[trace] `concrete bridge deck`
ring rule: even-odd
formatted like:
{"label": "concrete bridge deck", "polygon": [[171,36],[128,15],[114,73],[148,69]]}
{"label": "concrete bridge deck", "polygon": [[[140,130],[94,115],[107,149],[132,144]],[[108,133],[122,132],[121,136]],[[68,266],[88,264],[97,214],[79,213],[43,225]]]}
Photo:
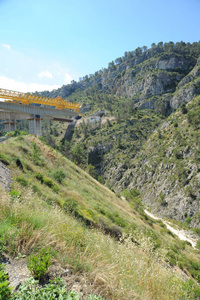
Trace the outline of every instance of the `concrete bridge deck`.
{"label": "concrete bridge deck", "polygon": [[42,136],[41,125],[41,120],[43,119],[58,120],[64,122],[73,122],[78,115],[78,113],[68,109],[61,110],[47,106],[41,106],[29,105],[19,104],[7,102],[0,102],[0,119],[5,120],[4,125],[5,123],[5,131],[7,132],[12,131],[16,129],[16,124],[17,120],[21,120],[25,119],[29,120],[29,133],[38,136]]}

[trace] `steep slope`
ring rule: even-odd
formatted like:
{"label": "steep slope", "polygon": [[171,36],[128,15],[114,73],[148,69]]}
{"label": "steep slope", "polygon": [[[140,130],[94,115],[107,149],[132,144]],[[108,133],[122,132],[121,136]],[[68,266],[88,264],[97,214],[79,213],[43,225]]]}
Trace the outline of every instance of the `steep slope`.
{"label": "steep slope", "polygon": [[187,222],[193,226],[200,227],[200,222],[199,199],[200,199],[199,188],[200,181],[199,174],[200,167],[199,162],[199,139],[200,135],[199,126],[200,98],[197,97],[188,103],[187,107],[183,106],[176,113],[172,114],[144,144],[141,150],[131,162],[132,168],[125,172],[123,177],[120,182],[115,183],[117,190],[125,187],[131,188],[135,187],[141,191],[144,203],[149,205],[157,212],[161,215]]}
{"label": "steep slope", "polygon": [[[16,138],[11,138],[4,143],[0,145],[0,149],[9,168],[12,172],[13,181],[12,188],[9,194],[2,190],[0,194],[0,237],[4,239],[8,253],[14,257],[21,255],[27,255],[41,248],[49,247],[54,262],[57,261],[64,268],[70,268],[71,272],[80,274],[84,278],[83,291],[83,300],[91,291],[102,296],[106,299],[171,299],[187,299],[191,297],[197,299],[199,292],[198,288],[189,277],[199,280],[199,251],[194,249],[186,242],[182,242],[172,235],[160,221],[153,221],[144,214],[139,194],[136,190],[126,194],[128,202],[124,199],[118,198],[115,194],[92,178],[85,172],[64,157],[58,152],[50,148],[33,136],[21,136]],[[177,264],[175,269],[173,274],[171,267]],[[166,263],[166,261],[170,262],[171,266]],[[183,275],[178,275],[175,270]]]}
{"label": "steep slope", "polygon": [[[91,102],[91,106],[95,105],[95,94],[100,94],[101,101],[99,101],[99,105],[106,109],[106,105],[108,100],[104,101],[102,93],[108,95],[114,95],[121,98],[130,98],[136,108],[150,108],[160,113],[169,114],[173,111],[184,101],[183,97],[184,91],[188,94],[188,87],[182,87],[187,83],[191,82],[193,87],[189,89],[190,91],[187,101],[191,100],[195,93],[199,93],[200,84],[196,78],[198,75],[196,71],[198,62],[198,58],[200,54],[200,43],[186,44],[182,42],[175,44],[169,41],[169,43],[154,45],[149,49],[146,47],[134,49],[136,51],[125,52],[124,56],[118,58],[113,62],[109,63],[108,67],[82,78],[77,82],[73,81],[71,84],[64,86],[57,90],[50,92],[43,92],[42,95],[53,97],[61,96],[62,97],[67,97],[72,100],[81,102],[85,105]],[[93,97],[93,104],[88,98]]]}

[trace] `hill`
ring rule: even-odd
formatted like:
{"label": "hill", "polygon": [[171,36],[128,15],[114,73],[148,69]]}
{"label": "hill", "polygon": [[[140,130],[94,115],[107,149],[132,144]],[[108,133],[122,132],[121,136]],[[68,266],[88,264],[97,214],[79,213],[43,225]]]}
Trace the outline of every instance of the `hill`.
{"label": "hill", "polygon": [[181,221],[196,227],[200,227],[199,202],[200,195],[199,194],[199,140],[200,134],[199,127],[200,97],[198,96],[186,105],[182,105],[181,108],[165,120],[163,124],[146,140],[140,151],[133,159],[130,164],[132,166],[129,170],[125,171],[121,181],[115,183],[116,189],[121,189],[125,186],[129,188],[135,187],[141,192],[144,203],[147,204],[162,215]]}
{"label": "hill", "polygon": [[108,64],[108,68],[105,68],[90,75],[80,78],[79,82],[72,81],[72,83],[51,92],[46,91],[40,94],[52,97],[60,96],[69,100],[78,101],[84,104],[83,109],[89,103],[92,110],[94,107],[112,111],[116,110],[117,106],[113,98],[115,96],[122,100],[125,98],[129,99],[133,106],[139,108],[149,108],[153,109],[157,112],[167,115],[174,111],[183,102],[187,102],[191,100],[195,94],[198,94],[200,90],[199,69],[200,43],[195,42],[193,44],[181,42],[176,43],[170,42],[164,44],[161,42],[153,45],[149,50],[147,47],[138,48],[133,51],[125,52],[124,56],[116,59]]}
{"label": "hill", "polygon": [[[107,188],[103,186],[79,167],[75,165],[60,153],[45,145],[41,140],[29,135],[9,139],[0,145],[1,153],[0,159],[9,169],[12,173],[13,181],[9,192],[1,191],[0,202],[0,236],[6,247],[4,251],[12,257],[28,256],[32,253],[37,253],[39,249],[49,248],[53,265],[59,264],[60,268],[69,269],[74,278],[78,278],[83,300],[90,293],[100,294],[104,299],[198,299],[199,291],[195,281],[199,281],[199,250],[193,249],[189,243],[178,240],[165,226],[161,221],[153,220],[144,213],[139,192],[135,188],[125,194],[127,200],[120,198]],[[65,278],[69,288],[73,286],[74,282],[70,283],[70,274]]]}
{"label": "hill", "polygon": [[[108,67],[69,85],[63,87],[52,92],[43,92],[42,94],[53,97],[60,96],[83,103],[83,118],[90,116],[95,112],[101,109],[106,111],[106,115],[115,118],[105,124],[83,122],[76,130],[69,144],[66,140],[59,141],[64,137],[63,127],[58,124],[53,125],[51,131],[47,129],[44,137],[46,142],[55,148],[59,149],[65,155],[82,166],[91,174],[116,192],[136,187],[140,191],[143,201],[158,213],[196,227],[200,226],[199,216],[198,191],[199,186],[198,169],[198,120],[196,116],[196,124],[190,124],[190,112],[177,117],[176,111],[180,105],[188,103],[198,96],[200,89],[200,43],[191,44],[182,42],[175,44],[171,42],[165,44],[161,42],[148,49],[144,47],[135,49],[135,51],[127,52],[123,56],[108,64]],[[198,109],[198,104],[193,110]],[[169,164],[165,165],[166,160]]]}

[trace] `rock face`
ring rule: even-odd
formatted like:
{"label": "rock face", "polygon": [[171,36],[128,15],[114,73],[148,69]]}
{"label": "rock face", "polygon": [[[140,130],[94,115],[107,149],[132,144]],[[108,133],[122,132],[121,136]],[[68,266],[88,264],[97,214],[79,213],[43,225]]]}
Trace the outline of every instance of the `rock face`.
{"label": "rock face", "polygon": [[[188,136],[188,132],[194,136],[199,136],[191,130],[189,124],[186,132],[184,128],[179,131],[180,116],[166,122],[159,128],[161,136],[152,140],[152,138],[143,144],[141,137],[148,129],[141,128],[135,132],[135,124],[130,128],[127,124],[118,134],[123,141],[121,150],[120,145],[112,147],[113,143],[117,138],[116,130],[104,133],[104,139],[96,141],[88,146],[88,164],[94,165],[98,173],[102,174],[116,192],[128,188],[137,188],[140,192],[145,203],[162,215],[189,222],[194,226],[200,226],[199,215],[200,183],[200,167],[195,157],[199,155],[195,148],[198,143],[193,139],[186,139],[180,144],[180,135]],[[108,68],[103,69],[90,76],[86,76],[78,82],[74,82],[50,93],[45,91],[42,95],[53,97],[61,96],[70,98],[71,94],[78,102],[78,95],[83,95],[84,111],[88,111],[88,103],[92,106],[92,92],[98,94],[99,100],[107,94],[127,100],[133,103],[133,107],[138,113],[138,109],[149,109],[169,117],[184,102],[189,104],[200,92],[200,48],[200,42],[194,45],[192,53],[189,45],[182,42],[177,45],[177,50],[171,42],[166,47],[161,44],[148,50],[137,49],[124,55],[108,65]],[[140,145],[135,144],[130,148],[124,146],[128,138],[132,141],[137,139],[137,132],[141,133],[139,137]],[[107,97],[110,106],[113,104],[111,98]],[[175,122],[178,129],[174,132]],[[107,145],[111,145],[110,149],[106,149]],[[182,120],[184,125],[188,120]],[[162,139],[163,134],[166,140]],[[159,136],[158,132],[154,134]],[[107,134],[109,139],[105,138]],[[170,143],[166,143],[170,139]]]}
{"label": "rock face", "polygon": [[132,99],[136,107],[141,109],[145,108],[149,108],[168,115],[173,111],[179,107],[182,102],[188,102],[193,98],[195,94],[200,93],[200,76],[200,57],[197,61],[190,55],[164,52],[158,49],[154,51],[148,50],[135,57],[128,57],[125,59],[120,59],[117,64],[109,64],[109,67],[95,73],[94,75],[86,76],[79,82],[74,81],[70,84],[63,86],[59,89],[51,92],[43,92],[39,94],[54,98],[58,96],[70,99],[70,95],[82,91],[88,91],[85,93],[89,93],[89,89],[96,89],[102,92],[108,93],[112,93],[120,97],[128,97]]}
{"label": "rock face", "polygon": [[175,109],[179,107],[182,102],[186,102],[187,103],[193,99],[193,98],[196,94],[200,94],[200,59],[199,57],[195,66],[190,73],[181,80],[177,86],[177,90],[173,97],[172,97],[170,105]]}
{"label": "rock face", "polygon": [[4,188],[4,189],[8,190],[10,189],[10,185],[12,181],[11,175],[11,171],[0,161],[0,187]]}
{"label": "rock face", "polygon": [[[133,158],[130,164],[132,166],[127,170],[117,167],[115,171],[122,176],[116,180],[112,179],[112,188],[117,192],[126,189],[131,189],[135,188],[139,190],[143,199],[143,203],[151,207],[152,211],[162,216],[167,217],[181,221],[189,222],[194,227],[200,227],[200,209],[199,205],[200,193],[200,145],[198,140],[199,134],[199,130],[191,125],[188,120],[187,116],[178,111],[170,117],[168,121],[164,123],[160,126],[159,131],[155,131],[153,135],[149,138],[143,146],[141,151]],[[198,98],[197,98],[192,101],[188,107],[189,112],[197,111],[198,107]],[[174,124],[178,124],[178,127],[174,127]],[[194,100],[197,103],[194,105]]]}

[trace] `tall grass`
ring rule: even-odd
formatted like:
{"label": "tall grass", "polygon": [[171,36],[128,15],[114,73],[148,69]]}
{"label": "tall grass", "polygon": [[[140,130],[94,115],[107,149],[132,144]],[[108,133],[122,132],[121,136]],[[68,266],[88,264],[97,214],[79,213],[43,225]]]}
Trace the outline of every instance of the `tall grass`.
{"label": "tall grass", "polygon": [[1,190],[0,205],[0,219],[1,225],[0,234],[6,241],[7,248],[11,255],[15,256],[19,253],[28,255],[32,252],[36,251],[41,248],[50,247],[55,261],[59,262],[63,267],[69,266],[73,268],[75,272],[81,273],[85,280],[88,286],[88,293],[100,294],[106,299],[142,299],[146,300],[167,299],[193,299],[188,297],[187,291],[183,292],[183,281],[173,273],[169,266],[164,267],[162,257],[153,251],[151,241],[140,235],[140,247],[136,246],[130,237],[118,242],[94,229],[89,229],[80,222],[72,217],[67,215],[57,206],[53,207],[49,206],[42,200],[36,197],[32,191],[28,190],[24,198],[12,200],[10,196]]}
{"label": "tall grass", "polygon": [[[20,253],[28,255],[42,248],[50,248],[54,263],[58,262],[63,268],[71,268],[82,280],[86,295],[92,294],[100,294],[106,299],[137,299],[141,300],[172,299],[194,299],[193,284],[189,285],[184,279],[174,273],[172,269],[165,261],[165,255],[171,245],[177,245],[177,240],[173,237],[168,235],[158,223],[151,222],[148,218],[133,210],[130,203],[125,200],[120,200],[115,194],[92,178],[85,172],[73,164],[60,154],[46,146],[39,140],[31,136],[27,136],[22,139],[17,138],[8,140],[6,144],[1,144],[1,152],[6,156],[14,178],[10,195],[0,190],[0,237],[4,238],[8,253],[14,257]],[[104,233],[121,232],[117,240]],[[62,174],[62,179],[54,182],[56,169]],[[184,254],[187,260],[188,251],[193,251],[190,246],[186,246]],[[37,159],[32,160],[34,151],[37,151]],[[73,280],[69,281],[68,287],[72,288]],[[197,253],[192,252],[194,258],[199,257]],[[40,174],[39,178],[36,174]]]}

